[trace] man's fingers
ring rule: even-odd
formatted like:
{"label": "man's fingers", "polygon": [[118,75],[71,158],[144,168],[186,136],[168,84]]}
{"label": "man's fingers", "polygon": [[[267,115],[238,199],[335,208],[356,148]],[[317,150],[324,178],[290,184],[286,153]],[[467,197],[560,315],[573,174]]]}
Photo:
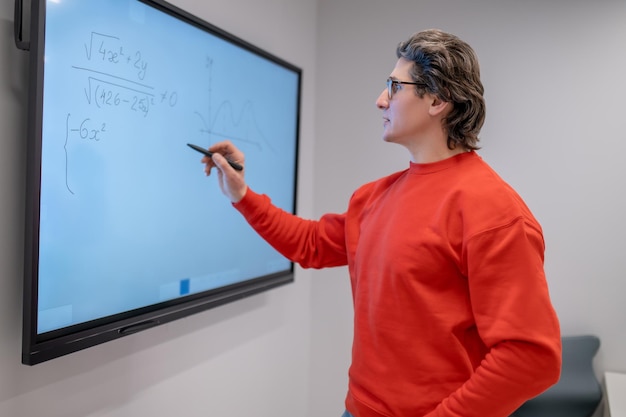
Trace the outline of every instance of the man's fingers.
{"label": "man's fingers", "polygon": [[228,161],[219,153],[214,153],[212,157],[213,163],[222,171],[226,169],[232,169],[228,163]]}

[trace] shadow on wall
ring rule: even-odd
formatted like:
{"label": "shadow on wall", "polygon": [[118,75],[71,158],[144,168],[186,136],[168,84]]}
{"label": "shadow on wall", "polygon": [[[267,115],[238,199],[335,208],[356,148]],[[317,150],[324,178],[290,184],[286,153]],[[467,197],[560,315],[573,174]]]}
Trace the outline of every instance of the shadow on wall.
{"label": "shadow on wall", "polygon": [[[0,318],[0,352],[2,356],[10,354],[13,361],[20,363],[19,346],[21,335],[21,308],[23,264],[24,186],[24,176],[26,118],[28,55],[16,48],[13,38],[13,21],[0,18],[0,142],[2,149],[0,153]],[[0,364],[0,387],[6,381],[5,367]],[[0,398],[4,391],[0,388]]]}
{"label": "shadow on wall", "polygon": [[[20,363],[20,344],[21,334],[0,334],[2,340],[11,339],[11,348],[1,352],[0,359],[0,415],[7,411],[16,411],[12,415],[34,415],[42,409],[41,404],[46,404],[47,416],[82,417],[112,406],[127,403],[141,392],[197,367],[269,333],[281,326],[285,314],[278,302],[268,302],[268,294],[258,294],[254,296],[135,334],[30,367]],[[261,326],[246,326],[246,316],[264,317]],[[216,383],[214,375],[206,375],[207,383]],[[12,311],[12,316],[16,319],[21,312]],[[59,398],[71,398],[72,402],[59,401]]]}

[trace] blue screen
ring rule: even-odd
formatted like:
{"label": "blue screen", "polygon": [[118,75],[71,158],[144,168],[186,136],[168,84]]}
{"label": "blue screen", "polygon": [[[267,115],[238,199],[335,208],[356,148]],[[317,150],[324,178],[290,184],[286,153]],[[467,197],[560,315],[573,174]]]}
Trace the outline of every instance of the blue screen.
{"label": "blue screen", "polygon": [[259,238],[220,192],[216,178],[204,176],[201,155],[185,145],[190,142],[205,147],[228,138],[246,154],[246,178],[251,187],[268,194],[277,205],[290,212],[294,209],[298,118],[299,73],[203,29],[146,4],[128,0],[48,0],[46,6],[38,283],[38,334],[290,269],[292,264]]}

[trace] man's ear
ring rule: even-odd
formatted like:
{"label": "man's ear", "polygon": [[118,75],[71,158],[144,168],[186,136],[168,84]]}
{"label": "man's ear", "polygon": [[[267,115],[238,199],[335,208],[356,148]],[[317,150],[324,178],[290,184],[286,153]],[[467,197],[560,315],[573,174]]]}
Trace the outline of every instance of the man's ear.
{"label": "man's ear", "polygon": [[431,104],[429,110],[429,114],[432,116],[446,115],[450,111],[452,107],[452,103],[444,101],[437,97],[431,97]]}

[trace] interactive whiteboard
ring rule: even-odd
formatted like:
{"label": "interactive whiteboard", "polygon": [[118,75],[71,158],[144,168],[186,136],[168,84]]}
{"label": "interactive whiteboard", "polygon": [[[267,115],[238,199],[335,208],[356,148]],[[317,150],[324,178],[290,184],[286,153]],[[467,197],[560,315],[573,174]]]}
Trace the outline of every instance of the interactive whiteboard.
{"label": "interactive whiteboard", "polygon": [[228,138],[246,154],[246,178],[251,187],[269,195],[275,204],[293,213],[295,207],[300,81],[301,70],[164,2],[125,0],[49,0],[33,10],[40,20],[32,31],[41,43],[32,54],[40,54],[39,73],[32,85],[33,94],[40,94],[41,106],[31,111],[35,127],[29,135],[31,165],[39,164],[39,178],[29,179],[29,202],[33,224],[27,236],[27,301],[24,363],[37,362],[32,346],[104,325],[123,335],[124,329],[168,321],[159,310],[190,302],[208,307],[217,300],[234,299],[262,290],[264,278],[268,288],[292,279],[293,265],[258,237],[221,193],[215,179],[204,177],[201,155],[185,145],[190,142],[205,147]]}

